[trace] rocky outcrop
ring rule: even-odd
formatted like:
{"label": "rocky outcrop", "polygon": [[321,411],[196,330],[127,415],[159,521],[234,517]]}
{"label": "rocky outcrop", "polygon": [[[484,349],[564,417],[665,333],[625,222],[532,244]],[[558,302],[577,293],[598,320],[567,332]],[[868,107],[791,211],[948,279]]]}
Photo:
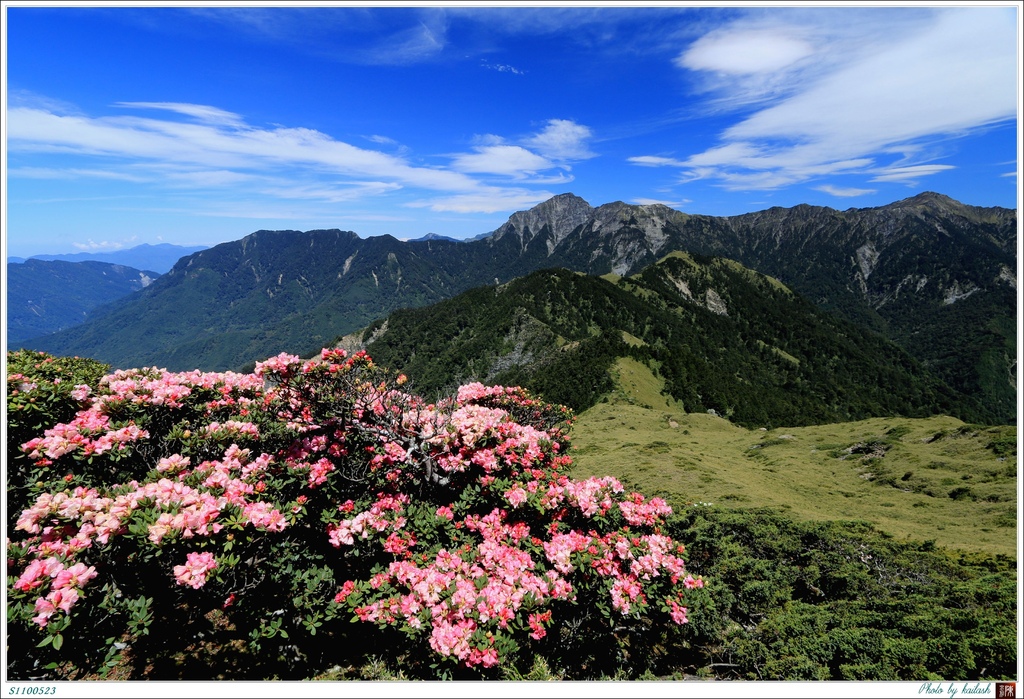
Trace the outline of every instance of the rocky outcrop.
{"label": "rocky outcrop", "polygon": [[536,237],[546,233],[549,255],[567,235],[590,219],[594,210],[585,200],[571,193],[566,193],[554,197],[528,210],[514,213],[507,222],[492,233],[490,237],[495,243],[509,234],[519,237],[522,250]]}

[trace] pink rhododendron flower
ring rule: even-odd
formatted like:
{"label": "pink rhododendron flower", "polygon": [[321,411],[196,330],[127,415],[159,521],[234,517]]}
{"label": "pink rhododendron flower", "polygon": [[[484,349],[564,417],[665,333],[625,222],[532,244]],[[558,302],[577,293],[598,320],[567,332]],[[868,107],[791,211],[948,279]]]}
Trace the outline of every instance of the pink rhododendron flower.
{"label": "pink rhododendron flower", "polygon": [[704,587],[704,580],[701,578],[695,578],[690,575],[687,575],[683,582],[684,585],[687,589],[700,588]]}
{"label": "pink rhododendron flower", "polygon": [[95,568],[91,566],[87,567],[83,563],[79,562],[70,567],[65,569],[58,573],[54,579],[52,587],[56,590],[68,588],[80,588],[97,575]]}
{"label": "pink rhododendron flower", "polygon": [[355,582],[350,580],[344,583],[334,599],[335,603],[341,603],[355,590]]}
{"label": "pink rhododendron flower", "polygon": [[217,562],[213,554],[209,552],[197,553],[188,553],[185,565],[174,566],[174,573],[177,584],[190,586],[195,589],[202,587],[207,582],[207,573],[217,568]]}
{"label": "pink rhododendron flower", "polygon": [[44,571],[46,566],[43,561],[39,559],[34,559],[29,564],[14,585],[15,589],[23,591],[31,590],[41,585],[47,577]]}
{"label": "pink rhododendron flower", "polygon": [[675,623],[680,625],[688,623],[688,616],[687,618],[688,609],[679,605],[675,600],[669,600],[670,608],[671,606],[670,616]]}

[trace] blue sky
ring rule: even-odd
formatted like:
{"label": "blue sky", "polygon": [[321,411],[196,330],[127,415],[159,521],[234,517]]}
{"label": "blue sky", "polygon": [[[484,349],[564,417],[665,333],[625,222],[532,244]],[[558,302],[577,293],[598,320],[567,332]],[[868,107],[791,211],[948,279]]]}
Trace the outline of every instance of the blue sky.
{"label": "blue sky", "polygon": [[8,256],[110,250],[146,243],[217,244],[262,229],[342,228],[367,236],[417,237],[430,232],[464,238],[494,230],[514,212],[569,191],[593,204],[662,202],[691,214],[730,215],[806,202],[841,209],[883,205],[931,189],[972,205],[1016,208],[1018,203],[1020,3],[983,6],[683,6],[354,6],[275,7],[31,6],[4,3],[6,40],[5,243]]}

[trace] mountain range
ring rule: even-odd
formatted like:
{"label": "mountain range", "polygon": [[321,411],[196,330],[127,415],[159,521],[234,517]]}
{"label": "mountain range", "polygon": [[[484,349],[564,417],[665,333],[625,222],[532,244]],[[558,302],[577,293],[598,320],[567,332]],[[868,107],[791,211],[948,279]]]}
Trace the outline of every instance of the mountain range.
{"label": "mountain range", "polygon": [[[84,252],[68,254],[44,254],[30,256],[27,260],[38,260],[72,262],[97,261],[143,270],[150,270],[162,274],[170,270],[180,258],[207,248],[209,246],[182,246],[165,243],[155,244],[142,244],[131,248],[106,252]],[[7,263],[26,263],[26,258],[9,257]]]}
{"label": "mountain range", "polygon": [[57,353],[89,356],[121,367],[158,364],[173,369],[239,369],[284,350],[304,355],[401,309],[423,307],[478,287],[501,285],[539,270],[561,268],[596,276],[632,277],[675,251],[732,261],[775,279],[819,309],[853,325],[847,334],[881,335],[899,347],[932,378],[979,405],[991,420],[1016,420],[1016,211],[995,207],[973,207],[927,191],[883,207],[841,210],[804,205],[726,217],[687,214],[662,205],[631,205],[616,201],[595,208],[573,194],[561,194],[527,211],[516,212],[498,229],[478,240],[457,242],[437,237],[403,243],[390,236],[363,239],[350,230],[263,231],[186,256],[152,284],[95,312],[82,324],[31,342],[32,347]]}
{"label": "mountain range", "polygon": [[501,285],[479,288],[427,307],[398,311],[339,344],[355,349],[366,348],[377,362],[405,372],[419,395],[442,395],[469,381],[523,386],[578,411],[588,409],[615,387],[611,368],[624,357],[646,366],[685,412],[712,412],[748,427],[844,422],[875,416],[926,416],[936,410],[977,420],[986,412],[973,401],[949,388],[891,341],[819,309],[772,278],[748,269],[731,260],[674,252],[629,278],[611,274],[599,277],[561,269],[542,270]]}

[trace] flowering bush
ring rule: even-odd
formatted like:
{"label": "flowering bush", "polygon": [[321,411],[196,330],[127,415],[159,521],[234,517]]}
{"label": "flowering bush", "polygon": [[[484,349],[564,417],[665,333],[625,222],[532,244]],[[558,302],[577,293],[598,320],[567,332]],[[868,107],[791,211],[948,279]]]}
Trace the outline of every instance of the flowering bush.
{"label": "flowering bush", "polygon": [[[393,377],[364,354],[326,348],[313,360],[282,354],[257,364],[254,373],[173,373],[154,368],[119,371],[74,385],[61,399],[70,405],[30,438],[9,445],[9,456],[33,465],[15,474],[22,497],[8,542],[9,648],[40,648],[29,654],[11,653],[11,674],[68,678],[113,672],[136,676],[148,668],[177,663],[204,638],[246,639],[249,652],[263,657],[258,676],[302,676],[382,647],[422,677],[491,676],[502,663],[530,663],[538,654],[586,673],[610,673],[643,659],[638,639],[655,639],[688,622],[688,612],[704,592],[702,579],[686,573],[681,546],[660,531],[669,508],[663,500],[627,491],[614,477],[576,481],[567,476],[569,410],[539,401],[520,388],[465,385],[452,397],[432,404],[402,391],[404,376]],[[23,400],[38,387],[21,370],[18,394],[7,399]],[[380,629],[375,641],[352,630],[368,623]]]}

